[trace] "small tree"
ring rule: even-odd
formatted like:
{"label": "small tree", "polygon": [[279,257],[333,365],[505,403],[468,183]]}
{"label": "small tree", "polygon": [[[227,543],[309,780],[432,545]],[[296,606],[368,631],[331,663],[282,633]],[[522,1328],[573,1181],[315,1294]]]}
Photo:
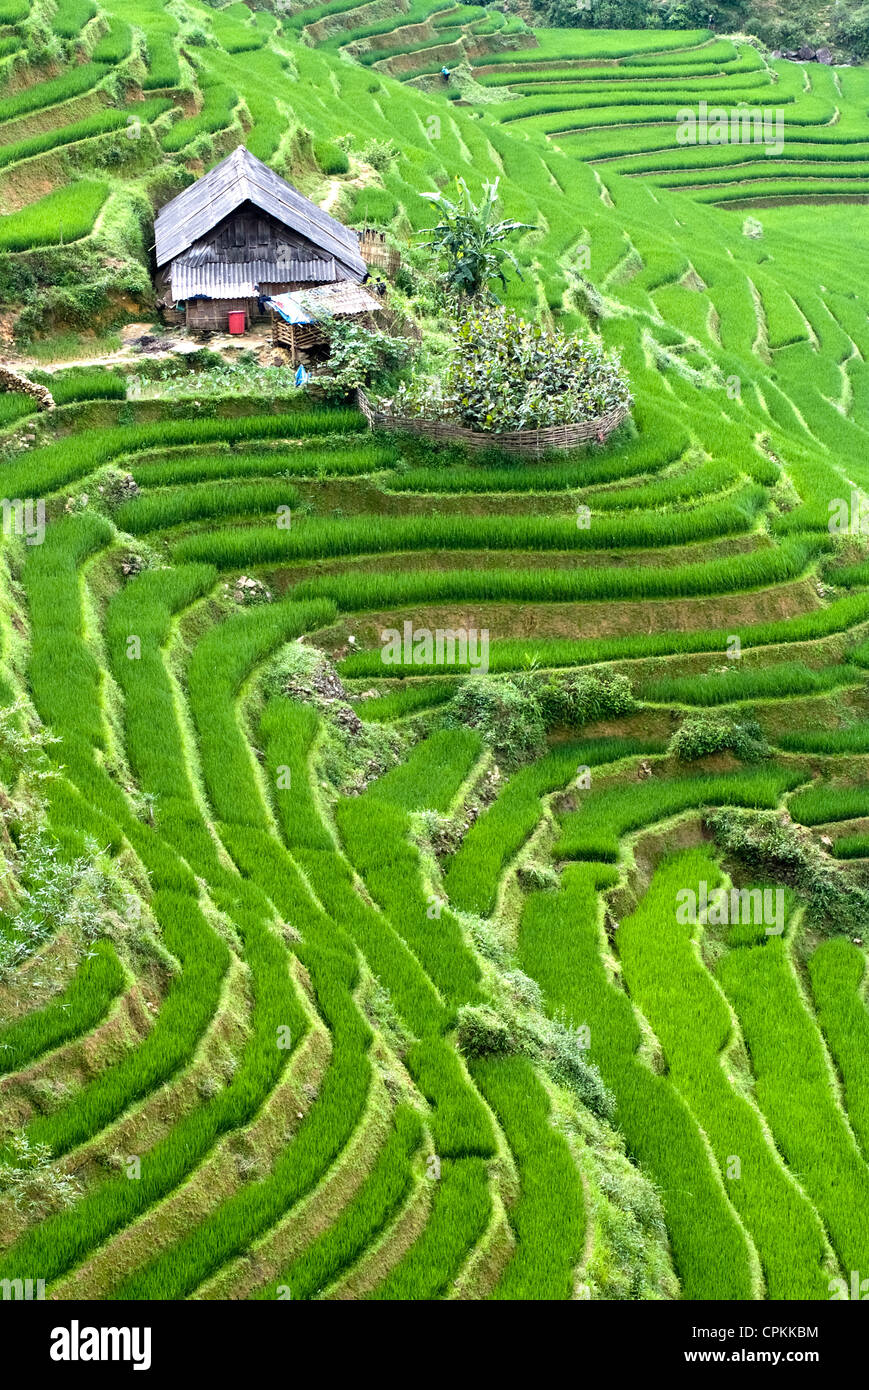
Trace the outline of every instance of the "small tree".
{"label": "small tree", "polygon": [[483,196],[479,204],[475,204],[464,179],[457,176],[458,199],[453,201],[442,192],[422,194],[432,201],[440,215],[440,220],[435,227],[426,229],[424,234],[432,237],[425,245],[432,248],[442,259],[444,286],[449,296],[475,298],[488,290],[490,281],[497,278],[503,287],[507,283],[503,263],[509,262],[521,279],[521,272],[514,254],[503,244],[510,233],[521,230],[532,230],[531,226],[511,219],[496,220],[499,178],[483,184]]}

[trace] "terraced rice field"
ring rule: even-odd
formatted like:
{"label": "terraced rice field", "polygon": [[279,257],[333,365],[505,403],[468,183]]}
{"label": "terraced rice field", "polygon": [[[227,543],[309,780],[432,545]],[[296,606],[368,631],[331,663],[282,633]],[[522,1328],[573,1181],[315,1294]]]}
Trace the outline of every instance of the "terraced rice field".
{"label": "terraced rice field", "polygon": [[[111,247],[169,159],[211,162],[241,139],[264,160],[289,156],[295,121],[328,144],[352,129],[351,153],[388,138],[395,150],[367,184],[307,171],[350,221],[379,220],[401,236],[426,225],[435,186],[499,175],[506,213],[528,222],[508,301],[618,347],[636,399],[631,419],[604,445],[533,463],[440,456],[408,440],[371,436],[355,405],[324,406],[290,386],[275,398],[132,397],[101,371],[57,377],[57,412],[37,422],[25,395],[0,394],[1,491],[47,505],[41,544],[3,528],[0,618],[0,804],[6,872],[0,881],[0,1280],[44,1279],[48,1298],[120,1300],[826,1300],[833,1280],[869,1268],[866,929],[869,925],[869,583],[865,536],[830,533],[830,503],[868,489],[866,207],[812,205],[869,194],[866,68],[806,71],[706,33],[541,31],[533,48],[503,14],[418,2],[391,22],[337,3],[273,13],[103,0],[57,7],[57,34],[95,40],[60,72],[0,90],[0,244],[18,266],[43,246]],[[540,739],[522,755],[463,716],[468,667],[412,657],[384,666],[382,635],[404,626],[487,630],[491,672],[541,700]],[[678,146],[675,111],[699,102],[784,108],[785,152],[740,163],[727,146]],[[781,893],[774,923],[682,916],[680,893]],[[487,104],[425,87],[452,45],[463,45]],[[741,734],[712,746],[689,744],[698,714]],[[112,147],[126,162],[96,177],[93,151]],[[126,65],[140,78],[122,101],[111,77]],[[242,576],[266,585],[270,601],[246,604]],[[311,680],[316,650],[328,667],[327,699]],[[760,235],[732,204],[757,203]],[[191,16],[215,41],[191,42]]]}

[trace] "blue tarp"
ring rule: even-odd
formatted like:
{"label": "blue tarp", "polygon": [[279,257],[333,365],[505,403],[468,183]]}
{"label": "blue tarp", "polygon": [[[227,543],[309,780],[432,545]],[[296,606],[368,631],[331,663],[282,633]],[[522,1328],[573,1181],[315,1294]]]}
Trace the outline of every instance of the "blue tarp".
{"label": "blue tarp", "polygon": [[290,293],[284,293],[265,300],[266,305],[274,310],[288,323],[296,325],[301,324],[309,324],[316,321],[313,315]]}

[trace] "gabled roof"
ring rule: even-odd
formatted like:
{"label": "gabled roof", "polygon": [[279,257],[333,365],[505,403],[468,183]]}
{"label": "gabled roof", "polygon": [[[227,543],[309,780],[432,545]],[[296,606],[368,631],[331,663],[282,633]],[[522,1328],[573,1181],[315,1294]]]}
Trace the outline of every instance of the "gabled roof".
{"label": "gabled roof", "polygon": [[157,266],[161,266],[178,256],[243,204],[249,202],[287,227],[307,238],[319,249],[335,259],[348,278],[361,281],[368,272],[360,253],[357,236],[301,194],[241,145],[235,151],[161,209],[155,221],[156,253]]}

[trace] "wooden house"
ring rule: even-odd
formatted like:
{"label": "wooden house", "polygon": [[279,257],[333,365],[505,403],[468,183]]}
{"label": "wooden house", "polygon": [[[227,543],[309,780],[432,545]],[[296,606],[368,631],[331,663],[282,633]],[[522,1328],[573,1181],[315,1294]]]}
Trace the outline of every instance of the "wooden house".
{"label": "wooden house", "polygon": [[157,300],[170,320],[195,328],[226,331],[230,311],[245,311],[247,321],[269,317],[262,300],[276,294],[340,282],[359,284],[368,276],[356,234],[311,202],[242,146],[159,210],[155,223]]}

